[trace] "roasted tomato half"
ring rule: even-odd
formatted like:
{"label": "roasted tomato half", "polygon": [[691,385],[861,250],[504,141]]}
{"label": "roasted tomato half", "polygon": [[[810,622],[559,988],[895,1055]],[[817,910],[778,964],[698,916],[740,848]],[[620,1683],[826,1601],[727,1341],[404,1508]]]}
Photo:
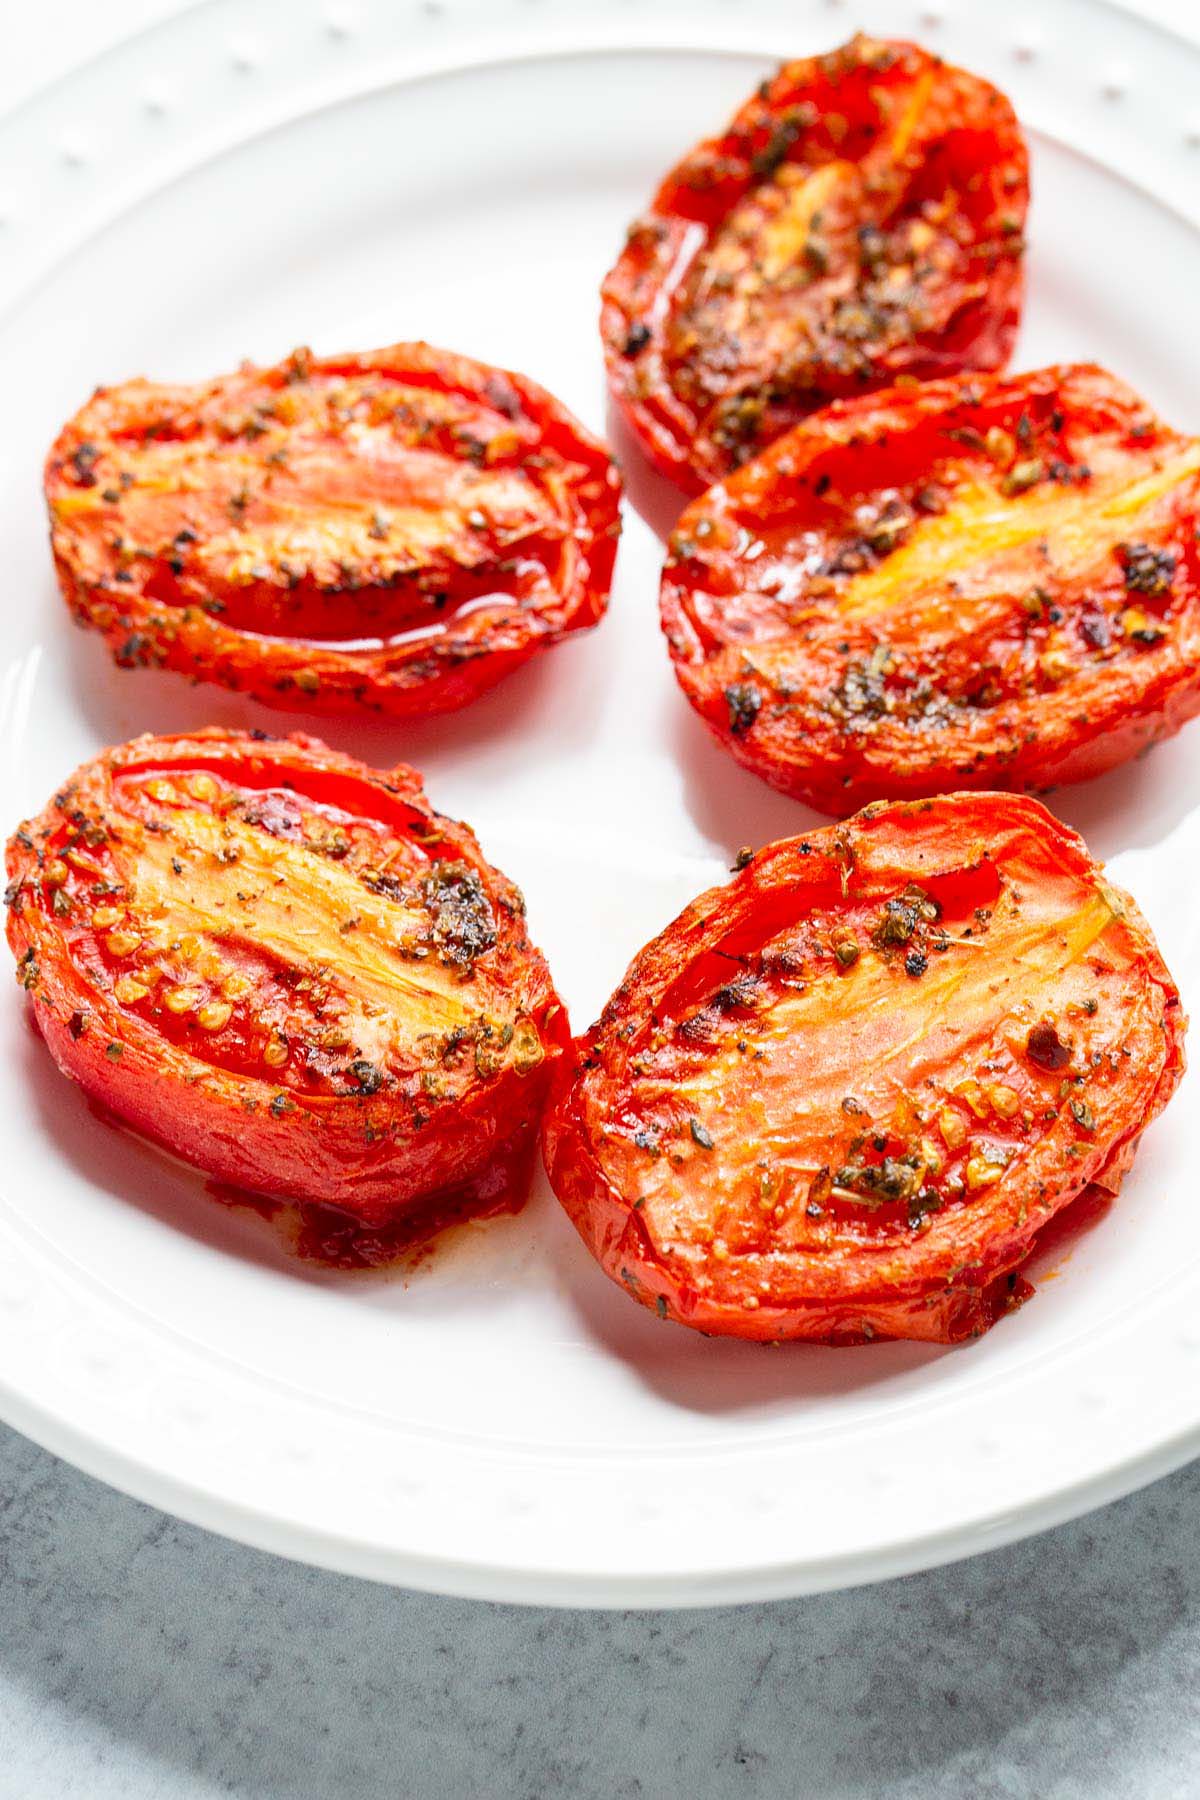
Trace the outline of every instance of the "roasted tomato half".
{"label": "roasted tomato half", "polygon": [[59,581],[77,622],[102,631],[118,665],[166,667],[285,707],[329,713],[368,708],[408,717],[462,706],[547,645],[597,624],[606,607],[618,532],[619,479],[607,451],[549,394],[527,379],[421,344],[404,344],[373,353],[317,359],[302,349],[274,368],[252,367],[195,387],[137,381],[98,391],[61,433],[48,458],[45,483]]}
{"label": "roasted tomato half", "polygon": [[870,800],[970,787],[1036,789],[1101,773],[1172,732],[1200,709],[1200,442],[1169,429],[1132,391],[1095,366],[1066,366],[1021,376],[957,379],[834,404],[687,508],[674,535],[662,585],[662,619],[681,686],[708,726],[740,761],[774,785],[829,812],[845,813]]}
{"label": "roasted tomato half", "polygon": [[1004,365],[1019,319],[1028,174],[1026,146],[1009,101],[991,85],[908,44],[859,37],[831,54],[785,64],[738,112],[722,135],[698,145],[667,177],[646,214],[636,222],[603,288],[602,331],[613,397],[654,464],[693,492],[719,479],[826,401],[909,377],[926,378]]}
{"label": "roasted tomato half", "polygon": [[1169,1100],[1183,1069],[1183,1018],[1176,989],[1137,907],[1107,883],[1080,840],[1029,798],[961,795],[871,807],[844,825],[766,847],[726,887],[703,894],[637,957],[600,1019],[560,1069],[543,1138],[548,1169],[558,1196],[603,1269],[648,1308],[711,1334],[852,1343],[878,1337],[954,1341],[979,1334],[1029,1289],[1017,1272],[1046,1225],[1090,1184],[1116,1192],[1141,1132]]}
{"label": "roasted tomato half", "polygon": [[39,1027],[58,1065],[115,1116],[229,1185],[332,1206],[368,1226],[414,1212],[467,1211],[518,1203],[549,1074],[567,1039],[566,1020],[544,960],[528,939],[520,892],[485,860],[471,831],[431,810],[417,775],[403,766],[381,774],[306,737],[271,739],[214,730],[190,736],[140,738],[86,763],[8,843],[8,936]]}

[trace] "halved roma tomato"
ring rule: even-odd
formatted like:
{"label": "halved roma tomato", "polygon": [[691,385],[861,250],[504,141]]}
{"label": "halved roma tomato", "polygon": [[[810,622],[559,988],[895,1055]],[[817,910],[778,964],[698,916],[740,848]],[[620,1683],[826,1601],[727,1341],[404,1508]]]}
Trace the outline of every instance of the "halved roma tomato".
{"label": "halved roma tomato", "polygon": [[722,134],[699,145],[666,177],[647,213],[631,227],[625,247],[603,286],[602,332],[612,394],[653,463],[692,492],[722,477],[825,401],[896,381],[1002,367],[1013,344],[1022,296],[1022,240],[1028,197],[1027,149],[1010,103],[993,87],[910,44],[859,37],[829,55],[787,63],[742,107]]}
{"label": "halved roma tomato", "polygon": [[872,807],[845,824],[764,848],[727,886],[703,894],[636,958],[598,1023],[576,1046],[575,1067],[561,1063],[543,1137],[547,1167],[561,1202],[606,1273],[659,1315],[716,1334],[850,1343],[877,1337],[954,1341],[983,1332],[1026,1288],[1016,1273],[1048,1223],[1091,1183],[1115,1193],[1142,1131],[1168,1101],[1183,1071],[1183,1018],[1176,988],[1135,905],[1107,883],[1079,839],[1028,798],[963,795]]}
{"label": "halved roma tomato", "polygon": [[281,739],[213,730],[189,736],[139,738],[86,763],[8,843],[8,937],[42,1034],[60,1067],[114,1115],[224,1182],[257,1192],[335,1206],[364,1224],[518,1203],[549,1074],[569,1035],[544,959],[528,940],[521,893],[485,860],[471,831],[431,810],[415,772],[402,766],[382,774],[300,735]]}
{"label": "halved roma tomato", "polygon": [[870,800],[970,787],[1036,789],[1101,773],[1175,730],[1200,709],[1200,442],[1169,429],[1131,390],[1095,366],[1064,366],[1013,377],[964,378],[829,406],[689,507],[679,522],[663,576],[661,615],[679,682],[711,731],[739,760],[774,785],[829,812],[845,813]]}
{"label": "halved roma tomato", "polygon": [[405,717],[459,708],[545,646],[597,624],[606,607],[619,528],[619,478],[606,449],[547,392],[525,378],[417,342],[366,354],[316,358],[303,349],[273,368],[244,368],[199,386],[167,386],[139,380],[99,391],[65,428],[48,456],[45,483],[59,581],[77,622],[101,630],[120,666],[160,666],[250,694],[269,704],[324,713],[370,708]]}

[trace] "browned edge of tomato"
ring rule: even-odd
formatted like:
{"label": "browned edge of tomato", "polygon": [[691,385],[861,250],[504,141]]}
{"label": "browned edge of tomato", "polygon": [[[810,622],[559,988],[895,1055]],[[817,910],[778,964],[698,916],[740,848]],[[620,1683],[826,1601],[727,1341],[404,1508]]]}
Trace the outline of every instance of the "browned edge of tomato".
{"label": "browned edge of tomato", "polygon": [[162,667],[246,693],[270,705],[325,714],[372,709],[403,718],[441,712],[467,704],[542,648],[597,624],[606,608],[619,529],[620,478],[605,446],[545,390],[526,378],[419,342],[371,352],[318,358],[301,349],[273,368],[252,366],[195,386],[133,381],[99,390],[63,430],[49,455],[44,476],[54,557],[62,590],[77,622],[101,632],[120,667]]}
{"label": "browned edge of tomato", "polygon": [[648,211],[635,222],[602,290],[601,330],[613,399],[646,454],[661,471],[693,493],[724,476],[807,414],[832,399],[895,382],[1003,366],[1014,342],[1023,292],[1023,233],[1028,200],[1028,155],[1012,106],[996,88],[911,44],[859,36],[830,54],[788,62],[741,107],[723,133],[696,146],[663,181]]}
{"label": "browned edge of tomato", "polygon": [[557,1070],[542,1141],[551,1184],[589,1249],[612,1279],[657,1314],[714,1335],[852,1343],[887,1337],[952,1342],[979,1335],[1029,1291],[1018,1272],[1046,1228],[1086,1189],[1117,1191],[1141,1133],[1167,1103],[1182,1074],[1184,1020],[1176,987],[1135,904],[1107,882],[1080,839],[1033,800],[1000,793],[874,805],[847,822],[765,847],[726,886],[704,893],[637,956],[599,1019]]}
{"label": "browned edge of tomato", "polygon": [[1172,430],[1128,387],[1094,365],[1067,365],[1009,377],[967,377],[836,403],[808,420],[684,511],[672,539],[661,588],[661,618],[680,685],[712,733],[739,761],[776,787],[831,813],[844,814],[872,800],[972,787],[1035,790],[1104,773],[1173,732],[1200,709],[1200,441]]}
{"label": "browned edge of tomato", "polygon": [[570,1035],[544,959],[529,941],[521,892],[485,859],[470,829],[432,810],[414,770],[376,771],[305,736],[281,738],[212,729],[188,735],[138,738],[86,762],[8,842],[8,938],[39,1029],[60,1068],[115,1117],[233,1188],[334,1207],[368,1227],[411,1213],[460,1212],[518,1206],[549,1076]]}

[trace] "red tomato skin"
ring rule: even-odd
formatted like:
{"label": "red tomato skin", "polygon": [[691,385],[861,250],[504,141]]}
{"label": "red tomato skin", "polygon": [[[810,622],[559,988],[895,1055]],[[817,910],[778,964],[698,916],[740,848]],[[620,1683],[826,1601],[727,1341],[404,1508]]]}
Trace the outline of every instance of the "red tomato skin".
{"label": "red tomato skin", "polygon": [[[756,723],[750,730],[733,730],[725,692],[696,623],[696,606],[739,592],[754,577],[731,558],[696,579],[686,559],[672,551],[664,565],[659,613],[677,680],[711,735],[741,764],[778,790],[839,818],[885,798],[907,799],[972,789],[1037,793],[1107,773],[1171,736],[1200,712],[1200,607],[1200,475],[1179,482],[1168,527],[1177,561],[1171,601],[1172,636],[1148,654],[1140,650],[1101,667],[1097,681],[1077,658],[1082,680],[980,711],[963,708],[948,729],[921,736],[883,719],[876,730],[846,729],[817,711],[790,726]],[[1060,365],[1026,374],[924,383],[834,403],[776,442],[750,464],[694,501],[680,518],[672,543],[692,537],[699,520],[776,521],[811,468],[834,454],[853,453],[865,466],[875,444],[894,444],[904,435],[958,414],[964,392],[971,396],[970,415],[987,420],[1058,407],[1081,450],[1104,443],[1162,459],[1196,444],[1159,421],[1136,392],[1096,365]],[[1050,599],[1077,608],[1095,598],[1085,585],[1051,587]]]}
{"label": "red tomato skin", "polygon": [[[316,358],[303,351],[274,368],[244,368],[206,384],[174,387],[139,381],[100,390],[62,430],[46,459],[45,486],[55,564],[61,590],[77,623],[101,631],[118,666],[164,668],[247,695],[270,707],[328,717],[375,711],[401,720],[445,713],[466,706],[548,646],[597,626],[606,612],[620,526],[620,477],[607,449],[554,396],[527,377],[418,342],[373,352]],[[144,558],[113,557],[112,544],[122,531],[121,490],[101,487],[113,496],[102,539],[86,540],[62,511],[107,481],[146,415],[211,415],[223,405],[245,408],[264,394],[295,391],[297,358],[306,379],[393,382],[488,409],[496,396],[547,467],[532,478],[562,527],[562,568],[549,573],[533,602],[426,621],[421,630],[401,630],[372,649],[229,623],[223,603],[183,561],[181,573],[169,542]],[[387,606],[397,578],[381,575],[360,552],[358,568],[350,563],[340,595],[352,638],[354,611]],[[229,528],[228,495],[198,493],[185,526],[202,538]],[[308,583],[269,565],[255,594],[270,609],[287,607],[293,586],[302,598]],[[250,441],[245,451],[266,495],[272,482],[269,446],[287,431]],[[364,503],[370,499],[370,470],[352,470]],[[492,585],[502,599],[513,581],[497,568]],[[330,603],[339,598],[337,583],[320,591]],[[444,578],[451,591],[459,578],[452,569]]]}
{"label": "red tomato skin", "polygon": [[[807,403],[796,396],[774,402],[758,431],[755,448],[760,449],[810,411],[840,397],[906,380],[932,379],[971,369],[989,371],[1004,367],[1015,341],[1025,292],[1021,234],[1029,199],[1028,151],[1007,97],[982,79],[942,62],[912,43],[859,37],[828,55],[788,62],[736,113],[723,133],[694,147],[662,182],[648,211],[631,227],[626,245],[602,285],[601,327],[611,398],[651,465],[689,494],[697,494],[738,467],[743,454],[714,439],[692,405],[674,389],[666,373],[663,338],[675,295],[729,213],[756,189],[755,163],[771,130],[800,104],[842,116],[862,104],[859,97],[838,103],[839,88],[855,83],[880,55],[895,59],[887,80],[934,85],[924,124],[917,129],[918,154],[902,157],[898,166],[918,173],[923,150],[962,142],[963,186],[980,190],[972,230],[986,270],[969,298],[962,277],[963,298],[936,324],[869,355],[870,366],[840,367],[837,355],[815,370]],[[999,248],[989,242],[1001,218],[1008,245]],[[630,345],[646,333],[645,342],[631,355]]]}
{"label": "red tomato skin", "polygon": [[408,1215],[431,1221],[519,1205],[550,1072],[569,1042],[569,1025],[544,960],[525,935],[519,892],[486,861],[470,829],[431,810],[418,773],[404,765],[379,772],[300,733],[279,739],[215,728],[174,737],[136,739],[83,765],[59,792],[70,807],[97,803],[112,815],[115,776],[143,768],[210,772],[234,783],[244,778],[316,797],[403,830],[427,826],[456,860],[480,874],[505,929],[497,954],[510,966],[542,1039],[543,1064],[524,1076],[507,1068],[487,1083],[477,1082],[463,1104],[431,1109],[418,1131],[412,1130],[411,1107],[400,1092],[304,1094],[281,1072],[248,1073],[204,1064],[145,1020],[118,1006],[65,949],[54,919],[37,895],[49,840],[63,829],[65,811],[55,803],[20,827],[8,844],[9,908],[7,935],[36,1025],[60,1070],[78,1084],[99,1109],[231,1189],[335,1209],[365,1228],[392,1226]]}
{"label": "red tomato skin", "polygon": [[[543,1157],[552,1188],[589,1251],[614,1284],[659,1316],[710,1335],[774,1343],[790,1340],[846,1347],[895,1338],[953,1345],[979,1336],[1033,1292],[1019,1271],[1038,1245],[1038,1236],[1080,1196],[1093,1190],[1113,1195],[1132,1162],[1143,1131],[1166,1106],[1184,1074],[1186,1015],[1147,924],[1130,897],[1111,888],[1145,968],[1145,977],[1162,995],[1163,1048],[1147,1104],[1107,1141],[1089,1145],[1051,1205],[1032,1222],[1021,1205],[1007,1202],[985,1247],[970,1224],[938,1254],[942,1272],[932,1281],[928,1265],[907,1278],[893,1262],[881,1279],[868,1260],[817,1277],[812,1295],[785,1305],[755,1289],[751,1311],[746,1304],[747,1285],[731,1274],[725,1292],[710,1280],[696,1282],[685,1260],[664,1254],[653,1241],[635,1197],[609,1178],[585,1119],[584,1086],[638,1037],[638,1021],[668,1016],[668,995],[692,965],[725,941],[748,945],[757,913],[785,905],[828,857],[854,868],[844,833],[861,830],[861,844],[887,837],[918,848],[976,831],[998,843],[1007,834],[1038,833],[1052,865],[1094,879],[1098,871],[1081,840],[1033,800],[1001,793],[963,793],[917,802],[877,803],[846,823],[767,846],[725,886],[702,894],[636,956],[600,1018],[556,1069],[542,1130]],[[614,1097],[608,1117],[624,1117]]]}

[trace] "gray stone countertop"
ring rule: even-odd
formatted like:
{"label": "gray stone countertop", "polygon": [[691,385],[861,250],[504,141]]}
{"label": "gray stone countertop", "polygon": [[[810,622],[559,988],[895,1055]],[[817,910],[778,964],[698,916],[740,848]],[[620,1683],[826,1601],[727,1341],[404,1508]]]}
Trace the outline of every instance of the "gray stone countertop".
{"label": "gray stone countertop", "polygon": [[963,1564],[869,1588],[785,1603],[687,1613],[590,1613],[495,1606],[406,1593],[310,1569],[234,1545],[126,1499],[0,1427],[0,1795],[5,1800],[266,1800],[571,1799],[802,1800],[992,1800],[1003,1795],[1058,1800],[1167,1800],[1200,1794],[1200,1464],[1072,1525]]}

